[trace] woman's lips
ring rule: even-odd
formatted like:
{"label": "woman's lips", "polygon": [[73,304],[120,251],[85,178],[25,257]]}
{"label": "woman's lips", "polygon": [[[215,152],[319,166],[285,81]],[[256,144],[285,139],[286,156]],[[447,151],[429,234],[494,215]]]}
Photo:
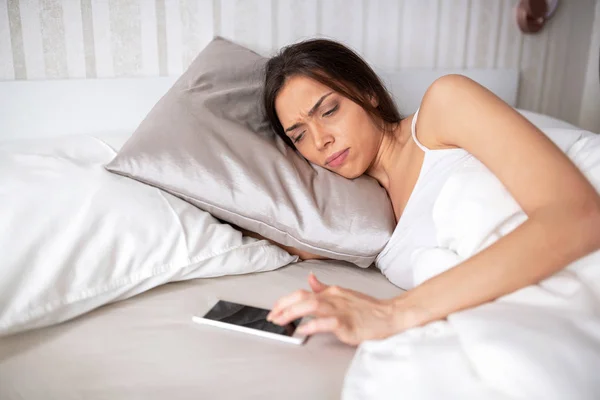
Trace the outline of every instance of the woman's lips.
{"label": "woman's lips", "polygon": [[328,162],[327,165],[334,168],[339,166],[344,162],[347,157],[349,153],[349,148],[342,152],[335,158]]}

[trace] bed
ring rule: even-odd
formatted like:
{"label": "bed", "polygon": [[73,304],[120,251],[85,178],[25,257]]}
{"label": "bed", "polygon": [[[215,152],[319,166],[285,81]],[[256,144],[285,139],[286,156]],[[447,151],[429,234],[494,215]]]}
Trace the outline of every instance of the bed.
{"label": "bed", "polygon": [[[345,374],[355,353],[355,348],[341,344],[332,335],[320,335],[310,338],[304,346],[296,346],[194,324],[191,320],[192,314],[205,312],[212,299],[221,298],[267,308],[280,296],[300,288],[308,288],[306,277],[311,270],[324,282],[351,288],[381,298],[396,296],[402,291],[387,281],[373,265],[365,270],[343,261],[306,261],[293,263],[273,271],[175,282],[159,286],[131,298],[106,305],[64,323],[0,338],[0,399],[17,399],[84,398],[88,399],[235,398],[251,398],[324,399],[339,398]],[[174,81],[174,77],[159,78],[20,82],[0,82],[0,141],[34,140],[67,135],[85,135],[98,138],[116,150],[129,136],[152,106]],[[385,75],[385,79],[398,99],[404,93],[401,103],[405,110],[413,110],[428,83],[446,72],[462,72],[481,82],[510,104],[515,106],[519,75],[515,70],[477,71],[406,71]],[[573,127],[568,123],[546,116],[520,110],[529,120],[542,127]]]}

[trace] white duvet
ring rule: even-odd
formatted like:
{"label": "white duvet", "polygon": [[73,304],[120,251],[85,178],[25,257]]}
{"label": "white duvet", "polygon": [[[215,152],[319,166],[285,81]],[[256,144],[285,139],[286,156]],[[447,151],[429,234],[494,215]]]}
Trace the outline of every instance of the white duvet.
{"label": "white duvet", "polygon": [[[563,270],[538,284],[529,286],[489,303],[449,315],[447,319],[405,332],[381,341],[367,341],[360,346],[346,376],[343,393],[344,399],[546,399],[600,399],[600,252],[596,252],[573,263]],[[411,267],[416,285],[470,257],[512,230],[525,220],[526,216],[500,182],[480,163],[474,159],[447,180],[435,204],[433,214],[437,234],[438,248],[416,250]],[[545,129],[547,133],[579,167],[600,191],[600,136],[582,131],[562,129]]]}

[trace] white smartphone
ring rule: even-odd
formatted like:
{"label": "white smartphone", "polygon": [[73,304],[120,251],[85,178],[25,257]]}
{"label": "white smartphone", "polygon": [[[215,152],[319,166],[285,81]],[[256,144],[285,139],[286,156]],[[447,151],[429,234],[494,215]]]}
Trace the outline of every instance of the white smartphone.
{"label": "white smartphone", "polygon": [[228,329],[294,344],[302,344],[306,341],[306,336],[297,334],[296,329],[303,322],[301,318],[282,326],[271,323],[266,318],[270,310],[222,300],[217,300],[210,310],[205,314],[201,316],[194,315],[192,319],[194,322]]}

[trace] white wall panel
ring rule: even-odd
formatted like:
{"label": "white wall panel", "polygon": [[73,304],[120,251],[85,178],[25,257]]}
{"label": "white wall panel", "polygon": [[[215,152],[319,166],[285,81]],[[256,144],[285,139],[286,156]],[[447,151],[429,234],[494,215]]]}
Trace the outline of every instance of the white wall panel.
{"label": "white wall panel", "polygon": [[440,12],[438,41],[436,67],[447,68],[460,68],[465,66],[466,58],[466,46],[468,35],[470,8],[470,0],[442,0],[440,3]]}
{"label": "white wall panel", "polygon": [[362,0],[321,0],[319,3],[320,8],[318,24],[318,33],[328,38],[340,41],[358,51],[363,52],[363,6],[364,4]]}

